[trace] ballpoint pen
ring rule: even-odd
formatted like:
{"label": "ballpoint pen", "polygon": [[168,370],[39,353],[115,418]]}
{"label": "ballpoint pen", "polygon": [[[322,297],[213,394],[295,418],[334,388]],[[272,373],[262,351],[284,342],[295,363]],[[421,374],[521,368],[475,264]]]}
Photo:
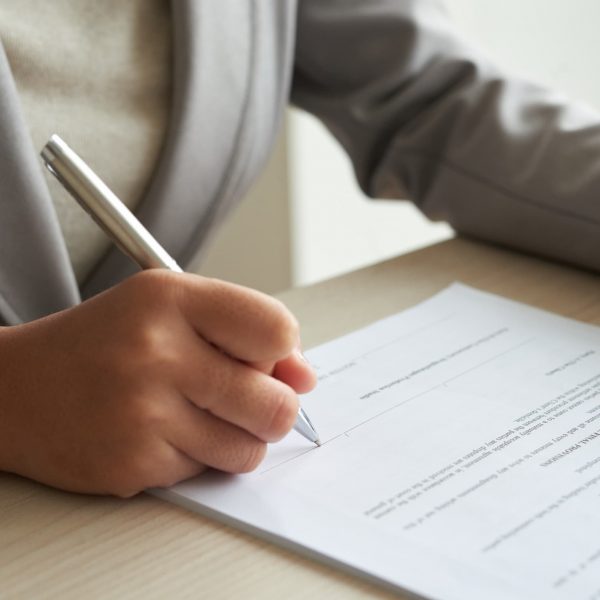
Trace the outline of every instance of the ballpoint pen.
{"label": "ballpoint pen", "polygon": [[[54,134],[43,148],[41,154],[43,161],[48,169],[118,247],[143,269],[158,268],[165,268],[175,272],[183,272],[181,268],[125,205],[93,171],[58,135]],[[296,431],[313,443],[320,445],[319,437],[305,411],[300,407],[294,427]]]}

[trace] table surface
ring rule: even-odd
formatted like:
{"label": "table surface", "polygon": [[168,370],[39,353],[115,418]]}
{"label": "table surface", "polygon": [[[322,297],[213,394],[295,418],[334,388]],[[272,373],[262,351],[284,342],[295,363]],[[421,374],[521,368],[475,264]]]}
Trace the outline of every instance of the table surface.
{"label": "table surface", "polygon": [[[402,596],[297,555],[144,494],[128,500],[75,495],[53,490],[18,477],[0,474],[0,597],[5,598],[191,597],[222,598],[397,598]],[[300,319],[305,349],[420,302],[455,280],[590,323],[600,323],[600,278],[595,275],[463,239],[454,239],[314,286],[293,290],[279,296]]]}

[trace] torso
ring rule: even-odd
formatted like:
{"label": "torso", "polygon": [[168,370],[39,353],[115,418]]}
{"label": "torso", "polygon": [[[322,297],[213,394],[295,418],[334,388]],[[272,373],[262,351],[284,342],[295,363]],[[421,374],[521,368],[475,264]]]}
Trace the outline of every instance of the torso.
{"label": "torso", "polygon": [[[172,80],[171,17],[168,0],[104,0],[100,2],[73,2],[69,0],[18,0],[0,0],[0,34],[18,90],[21,104],[34,146],[39,152],[52,133],[58,133],[80,154],[130,208],[135,209],[146,189],[156,166],[168,125],[170,111]],[[77,280],[81,283],[110,246],[109,240],[47,172],[47,180]]]}

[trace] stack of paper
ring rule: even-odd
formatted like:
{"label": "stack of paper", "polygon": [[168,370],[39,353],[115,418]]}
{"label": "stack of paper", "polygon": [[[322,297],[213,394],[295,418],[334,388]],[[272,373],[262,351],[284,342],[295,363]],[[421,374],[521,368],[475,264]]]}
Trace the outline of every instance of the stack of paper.
{"label": "stack of paper", "polygon": [[455,284],[423,304],[308,352],[321,380],[316,390],[302,400],[324,444],[318,449],[294,433],[271,448],[263,465],[252,475],[232,476],[212,472],[169,489],[155,491],[160,496],[391,585],[432,599],[600,599],[600,329]]}

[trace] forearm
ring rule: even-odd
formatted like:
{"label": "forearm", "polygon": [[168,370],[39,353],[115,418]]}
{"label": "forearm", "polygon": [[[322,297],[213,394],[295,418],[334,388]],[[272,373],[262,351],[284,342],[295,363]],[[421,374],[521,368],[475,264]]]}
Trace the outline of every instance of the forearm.
{"label": "forearm", "polygon": [[[351,155],[361,187],[372,197],[411,197],[430,218],[447,220],[460,232],[600,270],[600,205],[596,199],[600,186],[600,115],[583,106],[499,72],[480,53],[464,44],[454,33],[439,2],[428,0],[409,1],[382,0],[366,3],[331,1],[317,3],[311,0],[301,3],[296,77],[293,98],[296,103],[321,117]],[[318,40],[334,50],[324,54]]]}

